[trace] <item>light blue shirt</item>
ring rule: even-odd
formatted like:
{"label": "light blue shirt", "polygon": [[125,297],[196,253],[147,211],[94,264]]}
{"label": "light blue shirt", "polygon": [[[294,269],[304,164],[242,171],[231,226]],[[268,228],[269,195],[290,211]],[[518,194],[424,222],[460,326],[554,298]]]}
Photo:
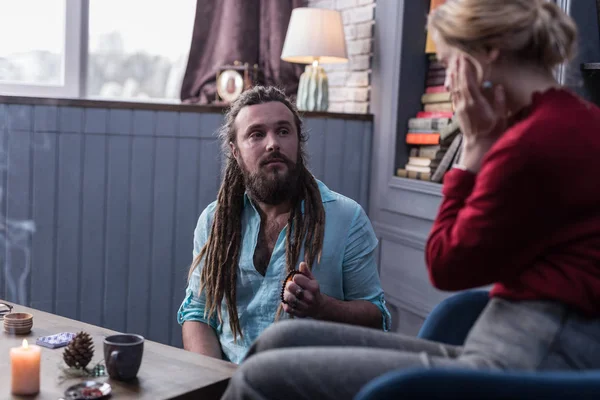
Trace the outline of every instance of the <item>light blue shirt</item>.
{"label": "light blue shirt", "polygon": [[[201,263],[191,276],[184,299],[178,312],[178,322],[197,321],[209,324],[216,332],[226,359],[235,363],[240,363],[254,340],[274,322],[277,309],[280,303],[280,290],[286,275],[286,227],[280,232],[264,277],[254,268],[253,258],[260,228],[260,215],[246,194],[242,218],[242,246],[237,277],[237,308],[243,337],[235,343],[229,324],[229,317],[224,301],[222,307],[222,323],[218,322],[216,316],[208,319],[204,317],[205,305],[204,292],[198,297]],[[381,310],[383,323],[382,329],[387,331],[391,325],[391,317],[386,307],[375,260],[375,252],[378,242],[370,222],[361,206],[354,201],[328,189],[323,183],[318,181],[326,217],[323,251],[320,263],[314,265],[312,273],[319,282],[321,293],[340,300],[366,300],[376,305]],[[200,215],[194,234],[194,248],[193,253],[194,259],[208,239],[216,206],[214,201]],[[303,260],[303,251],[298,259]],[[284,311],[281,318],[287,318]]]}

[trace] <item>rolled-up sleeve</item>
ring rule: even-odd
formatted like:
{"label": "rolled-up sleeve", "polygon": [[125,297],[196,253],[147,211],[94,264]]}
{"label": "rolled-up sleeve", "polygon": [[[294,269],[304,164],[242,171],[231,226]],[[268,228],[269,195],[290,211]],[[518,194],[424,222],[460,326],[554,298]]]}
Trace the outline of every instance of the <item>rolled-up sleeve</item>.
{"label": "rolled-up sleeve", "polygon": [[343,272],[344,296],[345,300],[366,300],[377,306],[382,314],[382,329],[388,332],[391,326],[391,316],[385,303],[385,299],[378,272],[375,254],[378,242],[370,221],[363,209],[358,205],[346,240],[343,264]]}
{"label": "rolled-up sleeve", "polygon": [[[186,321],[197,321],[205,323],[218,330],[218,322],[216,317],[206,318],[205,311],[206,300],[204,291],[199,294],[200,280],[200,272],[203,266],[202,261],[195,270],[189,280],[184,299],[178,311],[177,316],[178,323],[182,324]],[[203,211],[198,220],[196,228],[194,232],[194,240],[193,259],[195,259],[206,242],[207,241],[214,209],[214,205],[212,203]]]}

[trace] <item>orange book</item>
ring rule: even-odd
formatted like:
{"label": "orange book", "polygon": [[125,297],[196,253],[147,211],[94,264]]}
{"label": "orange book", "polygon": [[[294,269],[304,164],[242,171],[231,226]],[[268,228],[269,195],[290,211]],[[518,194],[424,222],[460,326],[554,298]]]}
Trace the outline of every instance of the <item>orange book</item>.
{"label": "orange book", "polygon": [[[429,32],[427,32],[426,46],[425,51],[426,54],[436,53],[435,45],[433,41]],[[430,12],[442,4],[447,0],[430,0]]]}
{"label": "orange book", "polygon": [[412,145],[438,145],[440,140],[440,133],[424,133],[412,132],[406,134],[406,143]]}

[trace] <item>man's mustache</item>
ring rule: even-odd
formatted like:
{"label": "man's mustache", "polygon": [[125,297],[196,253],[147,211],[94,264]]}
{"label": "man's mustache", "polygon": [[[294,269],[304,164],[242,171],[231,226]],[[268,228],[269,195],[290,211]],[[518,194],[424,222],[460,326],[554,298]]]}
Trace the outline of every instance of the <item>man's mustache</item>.
{"label": "man's mustache", "polygon": [[273,153],[266,156],[262,161],[261,159],[260,165],[263,166],[271,162],[282,162],[288,165],[292,165],[293,164],[289,158],[280,153]]}

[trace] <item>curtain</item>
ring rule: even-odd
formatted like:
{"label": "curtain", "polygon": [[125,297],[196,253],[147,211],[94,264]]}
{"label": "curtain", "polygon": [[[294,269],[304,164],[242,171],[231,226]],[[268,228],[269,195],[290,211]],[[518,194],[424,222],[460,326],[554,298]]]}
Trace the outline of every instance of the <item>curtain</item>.
{"label": "curtain", "polygon": [[185,102],[207,104],[215,100],[216,88],[216,75],[220,66],[231,64],[235,61],[247,62],[251,65],[259,64],[259,84],[280,86],[289,96],[296,94],[299,78],[304,69],[303,65],[284,62],[280,58],[292,9],[306,5],[306,0],[198,0],[190,51],[181,89],[181,100]]}

